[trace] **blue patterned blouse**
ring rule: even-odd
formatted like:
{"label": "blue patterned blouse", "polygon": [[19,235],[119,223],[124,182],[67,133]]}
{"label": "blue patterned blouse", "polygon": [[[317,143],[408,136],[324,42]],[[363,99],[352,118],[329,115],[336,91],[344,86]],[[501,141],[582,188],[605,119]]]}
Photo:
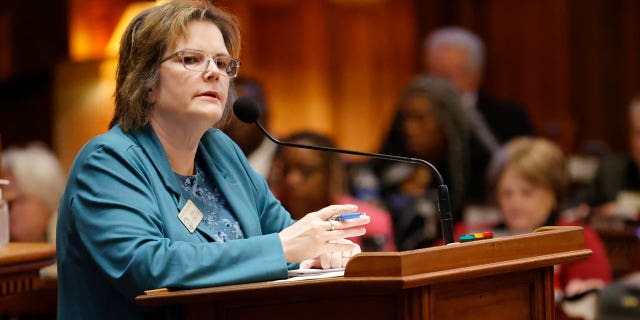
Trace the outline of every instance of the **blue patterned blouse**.
{"label": "blue patterned blouse", "polygon": [[182,191],[184,196],[192,201],[204,216],[202,222],[214,232],[214,240],[218,242],[225,242],[231,240],[244,238],[244,235],[224,196],[214,178],[207,176],[199,167],[196,162],[195,175],[189,176],[183,176],[175,173],[181,185]]}

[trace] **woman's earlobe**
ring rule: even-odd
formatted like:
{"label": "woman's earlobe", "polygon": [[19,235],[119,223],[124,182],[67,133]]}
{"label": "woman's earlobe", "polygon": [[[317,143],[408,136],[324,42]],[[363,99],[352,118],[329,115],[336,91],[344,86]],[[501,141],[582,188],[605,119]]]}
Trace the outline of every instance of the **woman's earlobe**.
{"label": "woman's earlobe", "polygon": [[147,91],[146,99],[149,104],[154,104],[156,99],[155,92],[156,91],[152,88],[148,88]]}

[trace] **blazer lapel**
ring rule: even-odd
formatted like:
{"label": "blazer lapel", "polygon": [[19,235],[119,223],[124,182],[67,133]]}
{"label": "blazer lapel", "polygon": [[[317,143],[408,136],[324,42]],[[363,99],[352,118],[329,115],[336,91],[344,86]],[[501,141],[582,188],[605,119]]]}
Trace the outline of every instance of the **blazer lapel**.
{"label": "blazer lapel", "polygon": [[158,138],[150,125],[147,125],[139,129],[133,130],[132,129],[130,134],[134,140],[137,140],[142,149],[147,155],[161,178],[164,185],[174,196],[176,207],[179,203],[179,198],[181,195],[181,188],[169,163],[168,158]]}
{"label": "blazer lapel", "polygon": [[246,195],[247,186],[242,186],[240,182],[221,165],[224,161],[217,156],[214,152],[210,152],[201,144],[199,149],[205,161],[211,165],[204,168],[209,176],[214,177],[221,191],[224,195],[232,212],[237,220],[246,238],[261,234],[260,222],[256,214],[250,214],[256,211],[255,207]]}
{"label": "blazer lapel", "polygon": [[[165,187],[173,197],[174,203],[176,208],[175,215],[176,223],[182,223],[177,216],[186,204],[188,200],[182,193],[182,189],[175,174],[168,161],[168,159],[160,142],[151,126],[148,125],[140,129],[131,131],[131,136],[138,141],[144,151],[154,165]],[[208,228],[204,227],[204,223],[201,222],[196,229],[205,240],[210,242],[214,242],[214,233]]]}

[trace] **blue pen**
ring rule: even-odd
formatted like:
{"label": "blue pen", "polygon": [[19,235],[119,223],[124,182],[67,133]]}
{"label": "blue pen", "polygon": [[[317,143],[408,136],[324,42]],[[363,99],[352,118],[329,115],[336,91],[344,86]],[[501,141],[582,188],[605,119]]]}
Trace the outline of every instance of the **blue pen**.
{"label": "blue pen", "polygon": [[335,221],[340,221],[353,219],[358,218],[363,214],[359,212],[353,212],[351,213],[345,213],[337,215],[332,216],[330,219],[330,220]]}

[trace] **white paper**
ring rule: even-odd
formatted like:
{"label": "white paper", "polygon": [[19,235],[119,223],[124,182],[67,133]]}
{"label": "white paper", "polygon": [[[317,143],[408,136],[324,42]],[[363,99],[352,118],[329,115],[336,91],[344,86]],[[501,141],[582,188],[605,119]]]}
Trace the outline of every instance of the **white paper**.
{"label": "white paper", "polygon": [[344,276],[344,268],[336,268],[332,269],[301,269],[289,270],[288,273],[289,279],[276,280],[275,282],[296,281],[311,279],[327,278],[334,277],[339,277]]}

